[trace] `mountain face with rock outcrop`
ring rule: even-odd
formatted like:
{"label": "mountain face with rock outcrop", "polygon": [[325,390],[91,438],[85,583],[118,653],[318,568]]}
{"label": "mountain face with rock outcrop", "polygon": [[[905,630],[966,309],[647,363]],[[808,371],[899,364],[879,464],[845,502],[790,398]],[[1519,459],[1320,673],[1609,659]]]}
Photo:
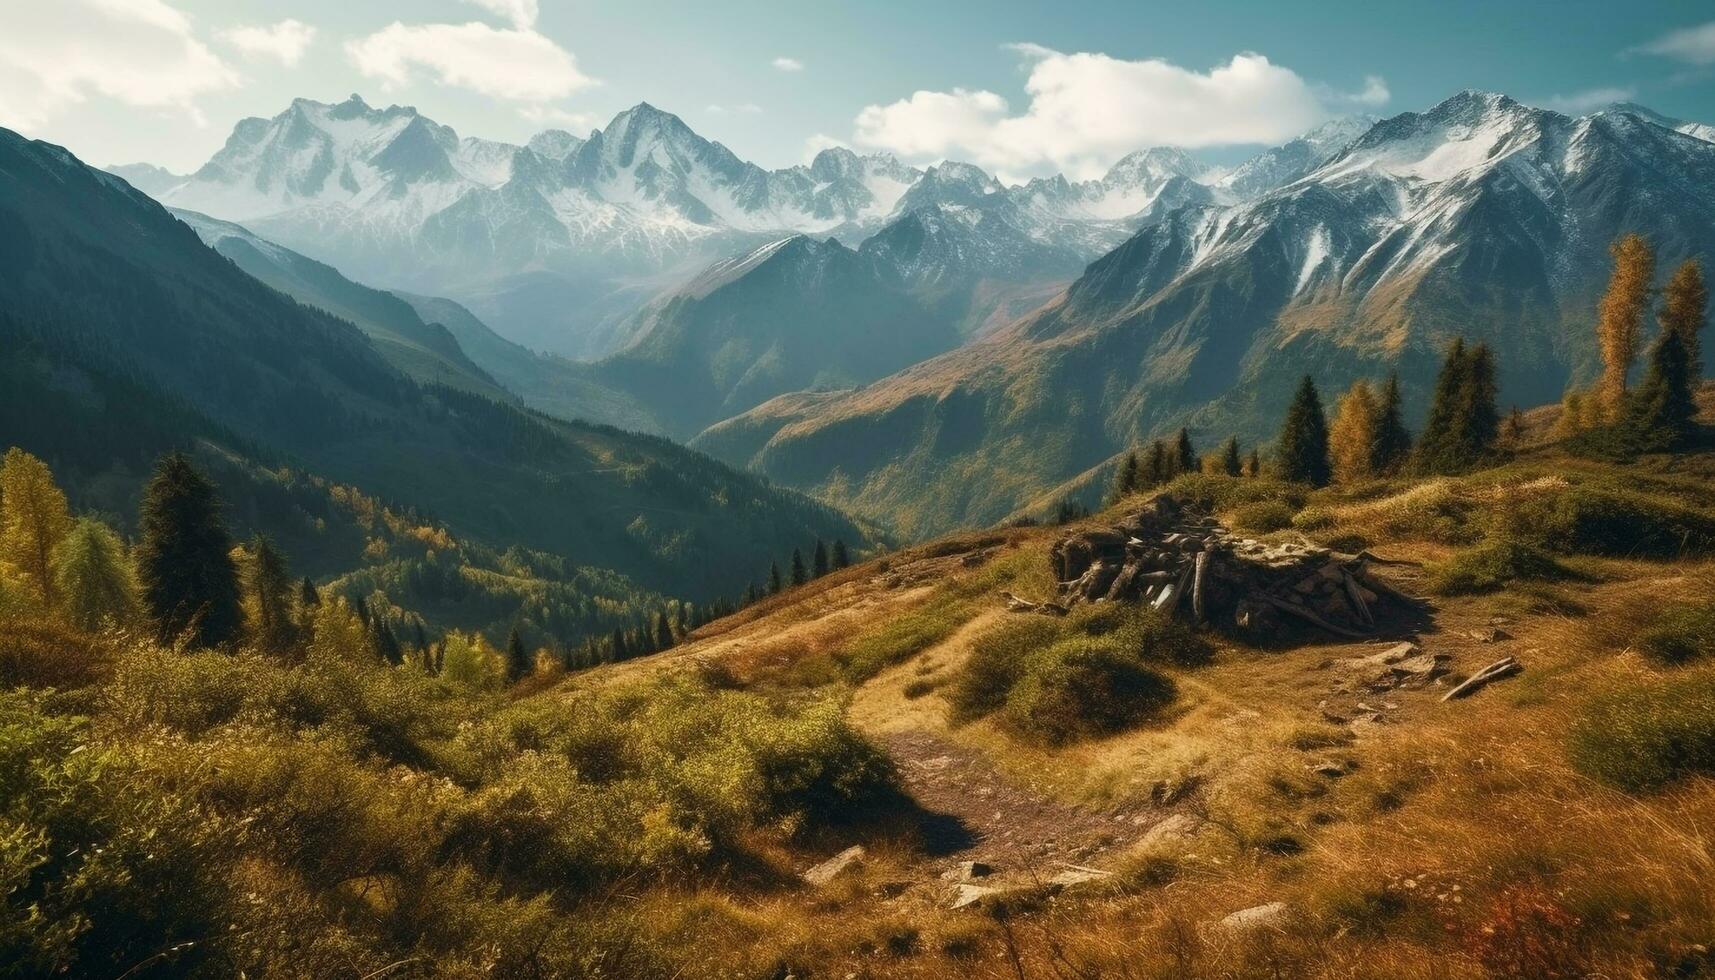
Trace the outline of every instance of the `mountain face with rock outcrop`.
{"label": "mountain face with rock outcrop", "polygon": [[1715,144],[1623,107],[1577,118],[1526,106],[1502,95],[1466,91],[1425,112],[1384,119],[1306,174],[1245,203],[1183,207],[1149,225],[1091,266],[1057,301],[990,337],[839,397],[772,402],[702,433],[692,444],[790,485],[821,490],[914,534],[995,520],[1131,445],[1187,425],[1206,446],[1237,432],[1247,443],[1271,437],[1297,377],[1311,372],[1329,396],[1354,379],[1399,370],[1411,405],[1422,406],[1445,346],[1455,335],[1489,343],[1497,351],[1503,400],[1528,405],[1557,399],[1569,380],[1585,381],[1595,373],[1594,308],[1609,271],[1608,244],[1620,234],[1639,231],[1655,243],[1664,273],[1685,257],[1715,258]]}
{"label": "mountain face with rock outcrop", "polygon": [[917,170],[885,154],[862,155],[841,147],[824,150],[809,164],[769,171],[698,135],[678,117],[642,102],[586,136],[548,129],[521,146],[463,136],[408,107],[373,108],[356,95],[338,105],[299,99],[277,117],[244,119],[209,163],[183,179],[141,164],[115,170],[167,204],[231,222],[370,284],[454,298],[515,342],[588,360],[635,341],[637,313],[653,299],[691,281],[708,265],[794,234],[837,238],[851,246],[925,207],[976,208],[1000,218],[989,226],[1081,266],[1125,240],[1144,223],[1185,204],[1225,201],[1262,185],[1254,180],[1222,188],[1219,175],[1179,149],[1155,148],[1125,157],[1101,179],[1075,183],[1059,177],[1008,187],[975,166],[952,162]]}

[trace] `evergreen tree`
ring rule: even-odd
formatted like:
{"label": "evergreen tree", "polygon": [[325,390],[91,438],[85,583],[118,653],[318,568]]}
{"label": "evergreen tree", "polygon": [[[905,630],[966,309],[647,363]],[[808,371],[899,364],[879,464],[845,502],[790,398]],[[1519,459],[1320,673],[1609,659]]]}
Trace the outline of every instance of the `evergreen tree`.
{"label": "evergreen tree", "polygon": [[1182,427],[1178,432],[1175,449],[1174,470],[1176,474],[1194,473],[1198,471],[1197,456],[1187,429]]}
{"label": "evergreen tree", "polygon": [[1330,478],[1327,425],[1320,398],[1312,378],[1306,374],[1297,390],[1282,427],[1278,450],[1281,478],[1289,481],[1305,483],[1316,487],[1325,486]]}
{"label": "evergreen tree", "polygon": [[511,629],[508,636],[506,648],[506,658],[507,680],[514,683],[533,672],[533,661],[523,641],[519,628],[515,625]]}
{"label": "evergreen tree", "polygon": [[58,603],[53,564],[54,551],[72,530],[72,522],[64,493],[56,485],[49,467],[40,459],[14,446],[0,460],[0,569],[36,601],[50,608]]}
{"label": "evergreen tree", "polygon": [[817,578],[825,576],[829,571],[829,557],[823,541],[817,538],[813,552],[812,567],[812,577]]}
{"label": "evergreen tree", "polygon": [[753,579],[747,586],[745,590],[741,601],[744,606],[748,606],[754,604],[759,598],[757,586]]}
{"label": "evergreen tree", "polygon": [[134,621],[139,610],[135,577],[119,537],[98,521],[85,517],[76,522],[54,553],[54,576],[62,611],[68,620],[80,628],[90,630],[109,624],[123,625]]}
{"label": "evergreen tree", "polygon": [[1411,453],[1411,438],[1404,425],[1402,397],[1397,371],[1390,375],[1382,394],[1376,415],[1373,449],[1370,466],[1376,475],[1393,475],[1406,465]]}
{"label": "evergreen tree", "polygon": [[782,591],[783,587],[782,577],[777,562],[771,562],[769,573],[769,595],[778,594]]}
{"label": "evergreen tree", "polygon": [[1166,445],[1158,439],[1152,442],[1144,471],[1145,483],[1142,488],[1149,489],[1168,481],[1171,477],[1171,462]]}
{"label": "evergreen tree", "polygon": [[1243,466],[1238,437],[1232,436],[1225,445],[1222,457],[1222,472],[1229,477],[1240,477],[1243,472]]}
{"label": "evergreen tree", "polygon": [[1139,463],[1136,451],[1127,453],[1117,472],[1115,480],[1114,495],[1116,500],[1124,497],[1139,489]]}
{"label": "evergreen tree", "polygon": [[241,624],[238,576],[231,557],[232,543],[220,516],[220,506],[213,485],[179,452],[162,458],[145,492],[140,518],[141,536],[137,558],[145,608],[157,626],[161,640],[169,643],[183,637],[196,647],[220,646],[236,638]]}
{"label": "evergreen tree", "polygon": [[790,567],[791,584],[796,587],[805,584],[807,580],[807,575],[801,551],[795,548],[793,552]]}
{"label": "evergreen tree", "polygon": [[1561,411],[1554,428],[1554,434],[1559,438],[1566,438],[1576,435],[1590,427],[1589,408],[1590,398],[1584,393],[1575,389],[1568,389],[1563,396]]}
{"label": "evergreen tree", "polygon": [[245,584],[249,629],[252,641],[258,648],[270,652],[279,652],[291,645],[295,638],[291,612],[292,585],[284,559],[265,536],[256,535],[251,544]]}
{"label": "evergreen tree", "polygon": [[610,640],[610,659],[615,662],[622,661],[629,658],[624,631],[619,628],[614,628]]}
{"label": "evergreen tree", "polygon": [[1637,355],[1642,319],[1647,307],[1654,276],[1654,252],[1650,245],[1638,234],[1626,234],[1610,245],[1614,266],[1607,290],[1600,302],[1597,332],[1604,368],[1600,386],[1602,405],[1607,419],[1618,420],[1623,413],[1629,374]]}
{"label": "evergreen tree", "polygon": [[1637,451],[1665,451],[1679,448],[1688,442],[1695,430],[1696,405],[1694,401],[1690,354],[1686,349],[1682,332],[1664,329],[1652,347],[1649,367],[1644,380],[1635,393],[1632,406],[1627,448]]}
{"label": "evergreen tree", "polygon": [[312,580],[306,575],[302,580],[300,586],[300,595],[299,599],[301,607],[308,609],[320,604],[320,595]]}
{"label": "evergreen tree", "polygon": [[1706,322],[1709,302],[1709,293],[1702,274],[1700,263],[1694,259],[1689,259],[1680,265],[1664,290],[1663,307],[1658,314],[1658,320],[1664,333],[1673,333],[1677,335],[1684,350],[1689,376],[1694,384],[1702,377],[1701,342],[1700,334]]}
{"label": "evergreen tree", "polygon": [[1460,472],[1477,464],[1492,451],[1499,434],[1499,419],[1494,359],[1490,350],[1484,343],[1468,349],[1460,338],[1453,343],[1437,379],[1431,409],[1416,451],[1416,468],[1427,473]]}
{"label": "evergreen tree", "polygon": [[397,666],[403,662],[403,651],[395,633],[388,622],[384,618],[376,617],[372,622],[369,630],[371,647],[377,657],[387,663]]}
{"label": "evergreen tree", "polygon": [[659,611],[655,623],[655,646],[657,650],[663,650],[671,648],[675,642],[675,638],[665,611]]}
{"label": "evergreen tree", "polygon": [[1507,445],[1514,448],[1521,446],[1524,438],[1525,428],[1523,415],[1518,405],[1514,404],[1510,409],[1504,429],[1504,439]]}
{"label": "evergreen tree", "polygon": [[850,559],[846,544],[842,539],[837,538],[834,542],[832,556],[832,567],[837,570],[849,567]]}
{"label": "evergreen tree", "polygon": [[1378,429],[1379,406],[1367,382],[1361,379],[1355,381],[1339,403],[1329,431],[1330,450],[1334,479],[1343,483],[1358,482],[1369,478],[1374,474],[1372,463]]}
{"label": "evergreen tree", "polygon": [[1258,478],[1261,474],[1261,465],[1260,454],[1257,448],[1253,448],[1247,459],[1245,469],[1245,475],[1250,478]]}

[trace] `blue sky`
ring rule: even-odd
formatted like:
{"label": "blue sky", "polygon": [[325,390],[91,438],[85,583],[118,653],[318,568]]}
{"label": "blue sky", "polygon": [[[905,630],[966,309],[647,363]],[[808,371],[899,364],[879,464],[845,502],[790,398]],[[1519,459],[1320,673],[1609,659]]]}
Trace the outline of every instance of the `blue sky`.
{"label": "blue sky", "polygon": [[1091,176],[1128,150],[1158,143],[1190,144],[1217,158],[1283,139],[1329,115],[1358,111],[1381,115],[1425,107],[1464,87],[1497,90],[1536,104],[1575,111],[1627,96],[1673,116],[1715,122],[1715,5],[1706,0],[1391,3],[1323,2],[991,2],[577,0],[0,0],[0,125],[63,144],[96,164],[145,160],[188,171],[207,159],[242,116],[277,114],[295,95],[335,101],[357,91],[373,104],[408,103],[465,134],[517,141],[551,125],[583,132],[642,99],[679,114],[700,132],[767,166],[787,166],[829,142],[891,150],[921,163],[947,156],[971,160],[1012,178],[1059,171]]}

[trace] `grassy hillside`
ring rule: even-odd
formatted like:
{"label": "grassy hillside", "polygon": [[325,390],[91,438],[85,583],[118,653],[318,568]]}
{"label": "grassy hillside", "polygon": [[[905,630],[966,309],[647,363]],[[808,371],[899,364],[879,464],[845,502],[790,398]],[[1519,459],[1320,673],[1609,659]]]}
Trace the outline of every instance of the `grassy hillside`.
{"label": "grassy hillside", "polygon": [[[1055,594],[1049,549],[1069,531],[1102,526],[1145,505],[1137,495],[1075,527],[1022,526],[937,540],[787,590],[702,628],[670,652],[563,677],[551,663],[510,691],[366,660],[318,621],[303,659],[167,653],[119,634],[88,636],[17,618],[0,624],[0,674],[14,689],[0,706],[12,778],[0,790],[24,832],[0,852],[9,876],[5,959],[34,969],[155,975],[370,971],[407,959],[421,972],[615,976],[1698,976],[1710,969],[1715,720],[1715,451],[1646,457],[1620,466],[1565,454],[1534,421],[1526,448],[1466,476],[1388,479],[1315,491],[1265,478],[1183,477],[1165,490],[1264,542],[1312,541],[1387,558],[1381,577],[1425,605],[1358,643],[1297,626],[1256,641],[1176,624],[1129,604],[1082,606],[1063,618],[1008,611],[1002,591],[1039,601]],[[1404,684],[1374,656],[1408,639],[1446,675]],[[1524,670],[1461,699],[1444,699],[1457,682],[1510,655]]]}

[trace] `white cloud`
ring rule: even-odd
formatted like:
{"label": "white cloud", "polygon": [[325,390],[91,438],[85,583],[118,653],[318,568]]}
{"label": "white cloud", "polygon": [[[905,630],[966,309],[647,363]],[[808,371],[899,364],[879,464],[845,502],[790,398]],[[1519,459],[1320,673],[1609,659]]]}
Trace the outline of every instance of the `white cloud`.
{"label": "white cloud", "polygon": [[734,114],[749,115],[761,114],[763,110],[760,106],[754,103],[744,103],[730,106],[718,104],[711,104],[706,107],[706,111],[711,114],[718,115]]}
{"label": "white cloud", "polygon": [[241,26],[220,32],[221,39],[248,56],[273,59],[288,67],[295,66],[313,41],[317,32],[315,28],[292,18],[267,26]]}
{"label": "white cloud", "polygon": [[1699,66],[1715,65],[1715,20],[1707,23],[1670,32],[1647,44],[1633,48],[1630,52],[1650,54],[1671,58]]}
{"label": "white cloud", "polygon": [[180,110],[202,125],[202,117],[194,102],[201,95],[238,86],[241,76],[195,36],[189,17],[160,0],[57,0],[14,5],[6,11],[4,30],[0,32],[0,126],[35,127],[98,95],[133,107]]}
{"label": "white cloud", "polygon": [[518,108],[518,113],[520,117],[534,124],[546,127],[563,128],[576,134],[586,134],[599,125],[598,119],[591,113],[572,111],[546,105],[525,105]]}
{"label": "white cloud", "polygon": [[[1127,61],[1096,53],[1066,54],[1036,45],[1010,45],[1030,61],[1025,87],[1030,104],[1016,113],[1002,96],[985,90],[920,91],[892,104],[865,107],[855,121],[855,142],[919,159],[959,158],[1008,174],[1057,169],[1079,179],[1100,175],[1119,157],[1140,148],[1159,145],[1192,147],[1277,142],[1299,135],[1331,115],[1317,89],[1292,71],[1253,53],[1241,54],[1204,74],[1157,59]],[[1373,104],[1388,97],[1385,82],[1375,77],[1352,100]]]}
{"label": "white cloud", "polygon": [[782,56],[774,58],[771,64],[776,69],[785,72],[799,72],[804,70],[805,64],[798,59]]}
{"label": "white cloud", "polygon": [[1617,102],[1631,101],[1636,95],[1635,89],[1628,87],[1601,87],[1567,94],[1557,94],[1542,101],[1543,107],[1571,115],[1580,115]]}
{"label": "white cloud", "polygon": [[1379,107],[1387,104],[1391,99],[1391,92],[1384,78],[1372,75],[1365,78],[1364,88],[1358,92],[1335,96],[1337,100],[1364,107]]}
{"label": "white cloud", "polygon": [[508,20],[513,26],[520,30],[529,30],[534,27],[539,15],[538,0],[466,0]]}
{"label": "white cloud", "polygon": [[347,43],[346,50],[353,64],[366,76],[380,79],[388,89],[406,85],[417,71],[426,72],[444,85],[466,88],[493,97],[523,102],[546,102],[566,96],[596,83],[579,70],[572,55],[544,36],[531,30],[497,29],[480,23],[408,25],[396,22],[373,34]]}

